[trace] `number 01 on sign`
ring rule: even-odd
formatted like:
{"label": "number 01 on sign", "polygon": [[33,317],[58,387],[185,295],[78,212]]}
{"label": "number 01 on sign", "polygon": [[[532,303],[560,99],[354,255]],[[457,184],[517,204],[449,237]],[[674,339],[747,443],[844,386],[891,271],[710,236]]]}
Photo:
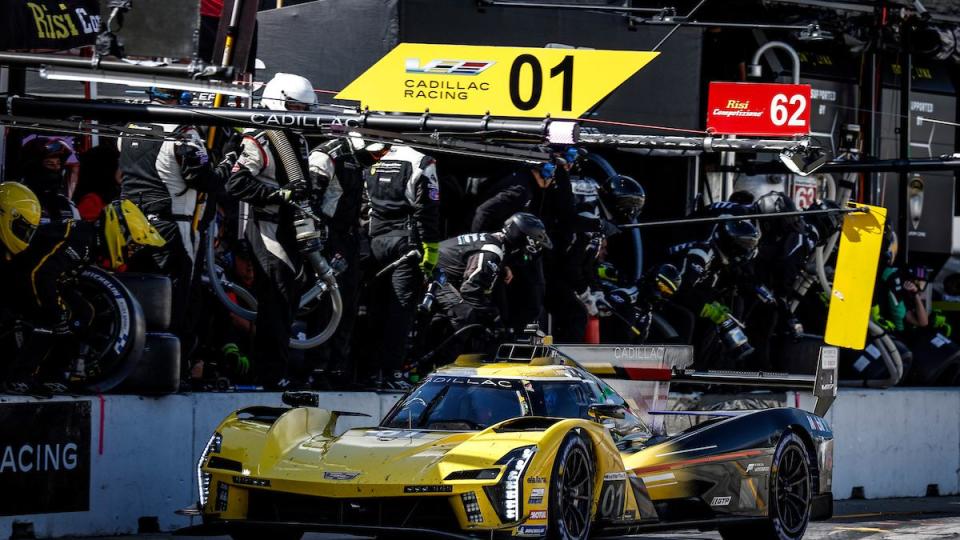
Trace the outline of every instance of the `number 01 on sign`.
{"label": "number 01 on sign", "polygon": [[807,85],[750,83],[711,82],[709,89],[707,119],[707,129],[718,135],[785,136],[806,135],[810,133],[810,105],[811,87]]}
{"label": "number 01 on sign", "polygon": [[338,99],[356,100],[373,110],[393,112],[425,112],[448,114],[532,117],[578,118],[658,55],[654,52],[446,45],[403,43],[393,49],[337,95]]}

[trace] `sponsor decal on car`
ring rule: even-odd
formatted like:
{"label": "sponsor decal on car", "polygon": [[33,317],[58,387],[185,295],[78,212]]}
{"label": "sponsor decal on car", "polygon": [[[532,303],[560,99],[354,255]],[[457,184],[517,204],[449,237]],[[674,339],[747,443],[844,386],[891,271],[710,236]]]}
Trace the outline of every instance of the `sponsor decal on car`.
{"label": "sponsor decal on car", "polygon": [[726,496],[724,497],[714,497],[711,502],[711,506],[728,506],[732,500],[732,496]]}
{"label": "sponsor decal on car", "polygon": [[613,473],[608,473],[604,475],[604,480],[625,480],[627,476],[625,472],[611,472]]}
{"label": "sponsor decal on car", "polygon": [[541,525],[539,526],[521,526],[517,528],[517,536],[544,536],[546,533],[546,526]]}
{"label": "sponsor decal on car", "polygon": [[768,473],[770,470],[770,466],[762,463],[752,463],[748,465],[746,471],[748,474],[753,473]]}
{"label": "sponsor decal on car", "polygon": [[531,490],[530,497],[528,501],[529,504],[542,504],[544,496],[545,490],[544,488],[535,488]]}
{"label": "sponsor decal on car", "polygon": [[453,486],[451,485],[409,485],[404,487],[404,493],[438,493],[453,492]]}
{"label": "sponsor decal on car", "polygon": [[269,479],[263,479],[246,476],[233,476],[233,483],[241,485],[248,485],[258,487],[270,487],[271,483]]}
{"label": "sponsor decal on car", "polygon": [[547,511],[545,510],[530,511],[529,519],[534,520],[543,520],[547,518]]}
{"label": "sponsor decal on car", "polygon": [[543,477],[536,476],[532,476],[527,478],[527,483],[530,484],[545,484],[547,480]]}
{"label": "sponsor decal on car", "polygon": [[359,476],[360,472],[341,472],[327,471],[323,474],[324,479],[341,481],[346,480],[351,480]]}

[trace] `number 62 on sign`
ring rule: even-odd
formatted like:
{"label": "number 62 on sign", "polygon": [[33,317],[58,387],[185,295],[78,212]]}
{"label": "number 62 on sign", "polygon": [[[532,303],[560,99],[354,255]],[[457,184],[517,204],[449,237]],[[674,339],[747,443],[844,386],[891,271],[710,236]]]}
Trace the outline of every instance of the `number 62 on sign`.
{"label": "number 62 on sign", "polygon": [[716,135],[787,136],[806,135],[810,133],[810,109],[811,87],[807,85],[750,83],[710,82],[706,128]]}

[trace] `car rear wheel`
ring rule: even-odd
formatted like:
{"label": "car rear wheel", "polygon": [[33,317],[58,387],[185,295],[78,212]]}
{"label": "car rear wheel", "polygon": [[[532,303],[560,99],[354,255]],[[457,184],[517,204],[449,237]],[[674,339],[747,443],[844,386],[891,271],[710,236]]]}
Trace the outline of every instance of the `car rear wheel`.
{"label": "car rear wheel", "polygon": [[589,445],[581,435],[572,431],[563,441],[557,454],[549,489],[549,514],[548,539],[581,540],[589,537],[591,526],[591,509],[593,501],[594,477],[594,465]]}
{"label": "car rear wheel", "polygon": [[774,455],[769,482],[769,513],[767,519],[756,523],[720,528],[719,532],[724,540],[744,539],[777,540],[796,540],[801,539],[809,522],[812,497],[812,486],[810,470],[810,456],[802,440],[794,433],[787,431],[781,438]]}

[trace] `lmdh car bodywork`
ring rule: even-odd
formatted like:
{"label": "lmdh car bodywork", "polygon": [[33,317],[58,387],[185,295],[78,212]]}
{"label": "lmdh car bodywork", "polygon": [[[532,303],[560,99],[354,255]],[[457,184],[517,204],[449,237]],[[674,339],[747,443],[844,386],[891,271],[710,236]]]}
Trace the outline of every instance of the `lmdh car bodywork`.
{"label": "lmdh car bodywork", "polygon": [[551,348],[542,346],[540,356],[526,362],[465,360],[437,371],[399,402],[377,428],[351,429],[336,437],[334,429],[339,413],[308,406],[287,408],[253,407],[233,413],[220,424],[205,450],[197,471],[204,524],[188,532],[249,535],[252,530],[296,537],[302,531],[332,531],[379,534],[404,532],[440,536],[501,536],[582,538],[672,527],[719,527],[725,537],[801,538],[808,520],[831,516],[832,431],[821,417],[793,408],[707,413],[710,419],[672,437],[651,431],[610,386]]}

